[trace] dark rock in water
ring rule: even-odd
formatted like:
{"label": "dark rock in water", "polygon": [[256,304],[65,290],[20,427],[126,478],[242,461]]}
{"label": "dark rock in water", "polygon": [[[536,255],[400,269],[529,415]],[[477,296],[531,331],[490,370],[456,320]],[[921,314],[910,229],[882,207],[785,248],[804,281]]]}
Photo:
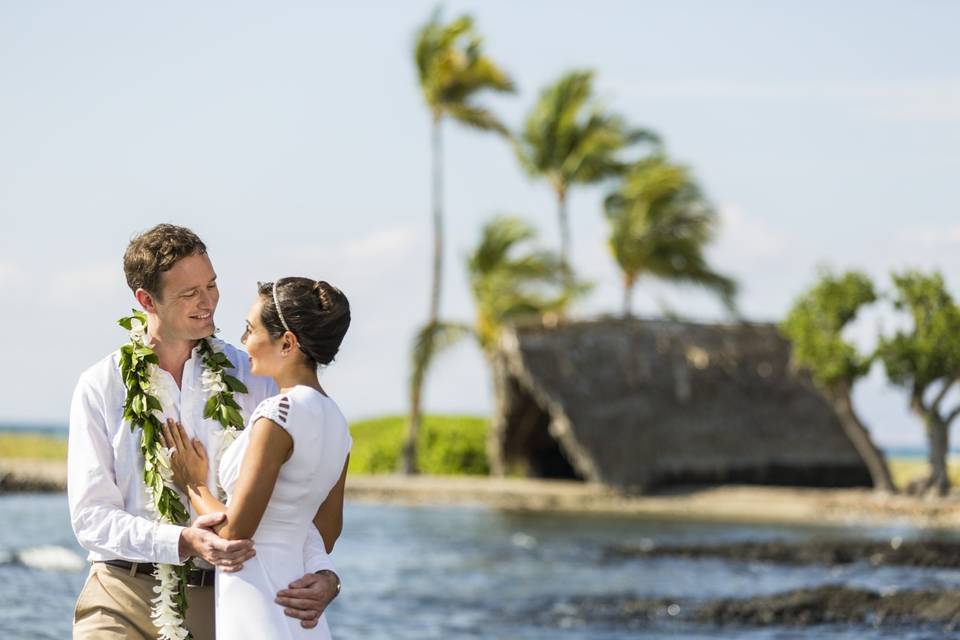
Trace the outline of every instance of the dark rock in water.
{"label": "dark rock in water", "polygon": [[928,627],[939,632],[960,629],[960,591],[904,591],[887,594],[835,585],[827,585],[815,588],[794,590],[766,596],[708,601],[661,598],[644,598],[626,595],[582,596],[565,600],[560,604],[540,609],[538,617],[543,623],[568,625],[571,620],[584,625],[618,626],[625,628],[642,628],[670,621],[681,623],[717,626],[775,626],[868,625],[872,627]]}
{"label": "dark rock in water", "polygon": [[875,566],[886,565],[925,567],[960,568],[960,541],[904,541],[898,538],[887,541],[813,541],[798,543],[772,541],[717,545],[659,546],[652,545],[636,546],[621,545],[605,547],[602,559],[609,561],[627,558],[649,557],[718,558],[735,561],[756,562],[770,562],[795,565],[816,564],[831,566],[867,562]]}
{"label": "dark rock in water", "polygon": [[707,603],[696,611],[695,618],[700,622],[718,624],[801,626],[824,624],[844,624],[865,623],[871,612],[877,613],[883,597],[874,592],[832,585],[810,589],[804,589],[767,596],[744,599],[728,599]]}
{"label": "dark rock in water", "polygon": [[762,596],[744,599],[726,599],[707,603],[697,608],[693,618],[698,622],[725,625],[753,625],[804,626],[827,624],[869,624],[873,626],[890,626],[924,624],[950,629],[960,628],[960,591],[906,591],[887,594],[835,585],[827,585],[815,588],[795,590],[769,596]]}
{"label": "dark rock in water", "polygon": [[675,598],[637,597],[631,594],[576,596],[555,601],[538,603],[532,610],[523,612],[522,617],[527,620],[532,618],[536,623],[546,626],[578,627],[604,626],[621,627],[633,629],[646,628],[675,620],[681,620],[689,613],[687,605]]}

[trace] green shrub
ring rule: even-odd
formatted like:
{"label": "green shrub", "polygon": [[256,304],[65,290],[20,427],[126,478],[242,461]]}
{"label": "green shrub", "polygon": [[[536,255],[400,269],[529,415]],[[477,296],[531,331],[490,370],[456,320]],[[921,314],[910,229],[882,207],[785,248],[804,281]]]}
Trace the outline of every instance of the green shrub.
{"label": "green shrub", "polygon": [[[430,416],[424,417],[418,440],[418,464],[422,473],[437,475],[486,475],[490,471],[486,454],[486,438],[488,419],[466,416]],[[407,424],[407,416],[390,416],[357,422],[351,424],[351,432],[354,442],[351,454],[350,472],[362,474],[392,473],[397,470]]]}

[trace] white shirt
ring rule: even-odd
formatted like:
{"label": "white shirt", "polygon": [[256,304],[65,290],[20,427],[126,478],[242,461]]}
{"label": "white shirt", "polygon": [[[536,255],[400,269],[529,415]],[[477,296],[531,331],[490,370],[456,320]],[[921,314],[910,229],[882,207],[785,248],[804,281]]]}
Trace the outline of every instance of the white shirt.
{"label": "white shirt", "polygon": [[[144,460],[140,450],[140,431],[132,432],[129,423],[122,419],[126,390],[119,371],[119,354],[117,350],[80,375],[71,404],[68,447],[68,497],[72,527],[81,546],[89,551],[88,561],[120,559],[133,562],[153,562],[180,565],[179,542],[182,526],[155,522],[143,478]],[[215,419],[203,419],[203,408],[208,396],[201,386],[202,360],[196,347],[184,366],[180,389],[167,371],[160,370],[161,389],[157,395],[163,406],[163,419],[170,417],[180,421],[190,436],[199,439],[206,449],[211,466],[208,478],[208,487],[216,495],[216,466],[223,428]],[[247,353],[231,345],[221,342],[224,353],[237,369],[228,371],[247,386],[249,393],[234,395],[245,421],[261,401],[277,393],[273,380],[250,374]],[[333,568],[319,532],[310,526],[311,533],[304,546],[304,563],[308,572]],[[190,507],[191,519],[197,515]]]}

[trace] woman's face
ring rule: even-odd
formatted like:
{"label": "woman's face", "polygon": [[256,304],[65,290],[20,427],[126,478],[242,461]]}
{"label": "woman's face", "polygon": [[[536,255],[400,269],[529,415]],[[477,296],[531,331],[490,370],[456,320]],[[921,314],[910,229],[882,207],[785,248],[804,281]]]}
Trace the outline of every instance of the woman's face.
{"label": "woman's face", "polygon": [[258,296],[247,315],[245,330],[241,339],[250,358],[251,373],[255,375],[272,376],[278,371],[282,360],[285,360],[281,354],[283,339],[272,340],[261,320],[261,314],[264,302],[263,298]]}

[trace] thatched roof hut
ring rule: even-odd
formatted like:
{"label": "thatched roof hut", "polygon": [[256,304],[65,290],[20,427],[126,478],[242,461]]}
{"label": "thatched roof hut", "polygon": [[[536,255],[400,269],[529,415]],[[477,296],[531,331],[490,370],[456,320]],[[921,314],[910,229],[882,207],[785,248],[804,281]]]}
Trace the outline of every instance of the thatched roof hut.
{"label": "thatched roof hut", "polygon": [[553,329],[538,326],[506,328],[499,352],[493,357],[496,405],[489,450],[495,474],[518,469],[534,476],[580,478],[626,489],[643,489],[659,485],[730,482],[822,486],[867,486],[871,482],[867,468],[842,430],[834,411],[804,375],[790,369],[789,344],[770,324],[713,325],[661,320],[602,320],[564,324]]}

